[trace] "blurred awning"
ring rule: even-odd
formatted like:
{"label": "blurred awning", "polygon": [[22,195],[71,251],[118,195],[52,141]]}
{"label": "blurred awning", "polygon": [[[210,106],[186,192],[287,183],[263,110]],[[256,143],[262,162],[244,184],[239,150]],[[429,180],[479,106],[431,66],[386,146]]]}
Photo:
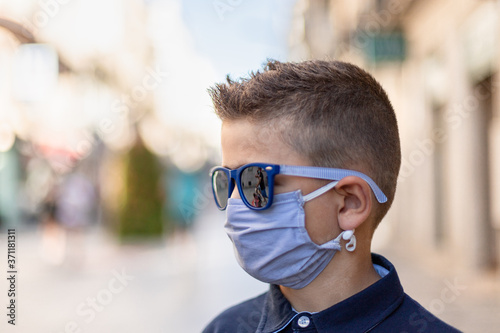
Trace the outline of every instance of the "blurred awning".
{"label": "blurred awning", "polygon": [[[13,34],[18,40],[22,44],[37,43],[36,39],[32,32],[22,25],[16,22],[0,17],[0,27],[4,28]],[[59,58],[59,73],[67,72],[71,72],[70,67]]]}

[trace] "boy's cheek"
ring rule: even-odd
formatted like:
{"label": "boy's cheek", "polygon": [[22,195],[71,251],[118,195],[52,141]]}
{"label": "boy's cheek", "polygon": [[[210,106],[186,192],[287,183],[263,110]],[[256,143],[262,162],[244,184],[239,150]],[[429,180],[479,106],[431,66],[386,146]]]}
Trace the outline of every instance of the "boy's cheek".
{"label": "boy's cheek", "polygon": [[275,184],[274,187],[274,194],[286,193],[295,191],[299,189],[300,189],[300,187],[296,185],[292,184]]}
{"label": "boy's cheek", "polygon": [[283,186],[275,185],[274,188],[274,194],[286,193],[287,191]]}
{"label": "boy's cheek", "polygon": [[290,188],[289,184],[287,187],[286,179],[285,178],[284,180],[282,175],[276,175],[274,181],[274,194],[284,193],[286,192],[290,192],[289,188]]}

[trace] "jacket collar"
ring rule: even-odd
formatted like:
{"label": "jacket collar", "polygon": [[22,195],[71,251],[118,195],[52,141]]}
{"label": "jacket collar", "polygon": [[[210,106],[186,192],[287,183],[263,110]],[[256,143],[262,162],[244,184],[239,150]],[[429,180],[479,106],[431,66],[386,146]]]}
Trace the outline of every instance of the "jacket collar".
{"label": "jacket collar", "polygon": [[[388,274],[367,288],[343,301],[327,309],[311,315],[318,332],[331,332],[332,327],[339,331],[346,331],[367,332],[384,320],[401,304],[404,298],[404,292],[394,266],[385,258],[376,254],[372,254],[372,262],[383,267],[388,270]],[[291,305],[281,292],[278,285],[271,285],[265,301],[261,318],[257,331],[259,333],[268,333],[280,331],[298,314],[292,310]]]}

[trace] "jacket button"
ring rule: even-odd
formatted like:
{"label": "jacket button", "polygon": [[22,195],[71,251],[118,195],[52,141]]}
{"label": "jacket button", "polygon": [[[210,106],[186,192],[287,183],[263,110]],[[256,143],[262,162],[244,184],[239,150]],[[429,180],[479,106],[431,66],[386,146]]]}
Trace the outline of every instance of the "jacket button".
{"label": "jacket button", "polygon": [[301,328],[305,328],[309,326],[310,322],[310,321],[309,317],[304,315],[299,318],[297,323]]}

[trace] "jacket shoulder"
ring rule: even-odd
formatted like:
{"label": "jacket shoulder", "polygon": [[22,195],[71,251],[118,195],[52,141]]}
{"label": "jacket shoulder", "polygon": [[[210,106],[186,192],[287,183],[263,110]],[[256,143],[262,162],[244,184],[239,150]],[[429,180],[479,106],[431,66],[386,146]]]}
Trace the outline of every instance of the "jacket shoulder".
{"label": "jacket shoulder", "polygon": [[432,332],[449,333],[461,332],[438,318],[409,296],[405,294],[404,300],[400,306],[383,321],[376,326],[371,332],[411,332],[428,333]]}
{"label": "jacket shoulder", "polygon": [[226,333],[255,332],[256,328],[257,328],[261,318],[263,306],[267,293],[261,295],[238,304],[227,309],[221,313],[210,322],[203,331],[203,333]]}

